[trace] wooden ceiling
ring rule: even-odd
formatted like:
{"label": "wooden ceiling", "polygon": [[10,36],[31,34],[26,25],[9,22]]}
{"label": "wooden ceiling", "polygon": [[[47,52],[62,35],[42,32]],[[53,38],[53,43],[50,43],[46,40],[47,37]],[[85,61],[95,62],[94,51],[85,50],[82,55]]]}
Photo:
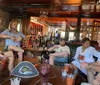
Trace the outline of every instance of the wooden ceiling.
{"label": "wooden ceiling", "polygon": [[26,4],[30,4],[28,5],[35,4],[50,4],[48,5],[55,4],[67,4],[73,5],[77,4],[75,5],[82,4],[87,3],[85,4],[90,3],[95,3],[100,0],[0,0],[0,4],[3,5],[16,5],[23,4],[21,5]]}
{"label": "wooden ceiling", "polygon": [[[11,16],[18,17],[34,16],[38,16],[36,17],[40,16],[40,11],[43,10],[48,12],[47,16],[51,18],[48,19],[46,21],[47,23],[52,25],[56,23],[58,25],[62,24],[63,20],[65,23],[67,19],[70,25],[73,22],[72,26],[73,25],[74,25],[77,19],[77,17],[81,17],[80,16],[83,18],[86,17],[90,18],[90,17],[94,18],[98,18],[100,14],[100,12],[89,12],[88,8],[87,10],[87,12],[82,11],[82,7],[85,3],[85,5],[90,4],[92,5],[92,3],[95,7],[93,8],[95,8],[97,3],[99,4],[98,1],[100,0],[0,0],[0,8],[10,13]],[[84,8],[86,8],[88,7],[84,6]],[[50,17],[55,17],[57,18],[52,18]],[[70,19],[67,18],[69,17]],[[93,11],[95,11],[94,9]],[[61,18],[58,18],[59,17]]]}
{"label": "wooden ceiling", "polygon": [[50,3],[54,0],[0,0],[2,5],[2,3],[6,5],[10,5],[17,4],[15,5],[20,4],[52,4]]}
{"label": "wooden ceiling", "polygon": [[[31,16],[39,16],[40,14],[40,10],[43,9],[48,11],[48,16],[52,16],[56,17],[54,16],[59,17],[59,16],[63,17],[61,16],[66,17],[70,17],[68,16],[74,17],[78,16],[79,12],[81,11],[80,6],[83,4],[95,4],[99,1],[97,0],[0,0],[0,8],[4,10],[9,12],[11,15],[18,16],[22,16],[26,15]],[[71,8],[71,13],[70,11]],[[76,11],[73,11],[74,10]]]}

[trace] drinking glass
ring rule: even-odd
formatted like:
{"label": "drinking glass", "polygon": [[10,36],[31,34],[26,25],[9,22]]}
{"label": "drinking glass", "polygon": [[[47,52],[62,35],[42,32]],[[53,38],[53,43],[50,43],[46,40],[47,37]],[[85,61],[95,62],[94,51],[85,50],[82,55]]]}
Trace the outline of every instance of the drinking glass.
{"label": "drinking glass", "polygon": [[85,83],[81,83],[81,85],[93,85],[88,83],[87,83],[83,82]]}
{"label": "drinking glass", "polygon": [[64,66],[64,68],[68,73],[69,69],[69,64],[65,63]]}
{"label": "drinking glass", "polygon": [[13,78],[10,78],[11,85],[20,85],[21,78],[15,77],[11,77]]}
{"label": "drinking glass", "polygon": [[10,78],[10,81],[11,85],[14,85],[14,79],[12,78]]}
{"label": "drinking glass", "polygon": [[74,75],[72,74],[68,74],[66,80],[66,85],[73,85]]}
{"label": "drinking glass", "polygon": [[48,75],[50,71],[50,66],[48,60],[46,59],[47,60],[43,60],[43,62],[40,67],[40,73],[41,81],[41,85],[53,85],[51,84],[50,84],[48,79]]}
{"label": "drinking glass", "polygon": [[13,85],[20,85],[21,78],[16,77],[14,81],[16,83]]}
{"label": "drinking glass", "polygon": [[67,76],[67,71],[65,69],[61,69],[61,73],[63,78]]}

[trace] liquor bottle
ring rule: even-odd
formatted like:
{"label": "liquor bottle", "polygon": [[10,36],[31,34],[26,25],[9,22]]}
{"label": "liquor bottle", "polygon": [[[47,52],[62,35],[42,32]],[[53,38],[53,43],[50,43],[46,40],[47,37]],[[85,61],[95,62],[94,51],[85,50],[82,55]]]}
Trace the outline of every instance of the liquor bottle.
{"label": "liquor bottle", "polygon": [[31,35],[29,40],[28,47],[31,48],[32,48],[32,37]]}

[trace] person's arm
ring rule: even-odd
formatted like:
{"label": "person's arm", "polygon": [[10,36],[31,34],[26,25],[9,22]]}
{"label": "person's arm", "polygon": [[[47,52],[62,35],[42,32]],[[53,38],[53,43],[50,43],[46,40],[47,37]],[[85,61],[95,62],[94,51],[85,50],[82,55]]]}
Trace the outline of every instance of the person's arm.
{"label": "person's arm", "polygon": [[11,36],[3,34],[0,34],[0,38],[11,38]]}
{"label": "person's arm", "polygon": [[4,34],[0,34],[0,38],[11,39],[13,41],[15,41],[15,37],[13,36],[6,35]]}
{"label": "person's arm", "polygon": [[19,42],[24,38],[20,37],[17,37],[15,40],[15,42]]}
{"label": "person's arm", "polygon": [[92,52],[95,57],[100,58],[100,52],[99,52],[94,48],[93,47]]}
{"label": "person's arm", "polygon": [[18,37],[16,38],[16,42],[20,42],[20,41],[24,40],[25,36],[24,34],[20,32],[20,37]]}
{"label": "person's arm", "polygon": [[70,57],[70,49],[71,48],[67,47],[67,52]]}
{"label": "person's arm", "polygon": [[[76,55],[75,53],[74,59],[78,59],[80,53],[79,52],[80,49],[78,47],[76,50]],[[73,57],[73,56],[72,55],[72,57]]]}
{"label": "person's arm", "polygon": [[100,62],[96,62],[92,63],[89,64],[85,62],[81,62],[81,68],[86,69],[90,70],[89,69],[93,70],[97,72],[100,72]]}
{"label": "person's arm", "polygon": [[10,36],[5,34],[0,34],[0,38],[8,39],[12,39],[10,40],[15,41],[15,37],[14,36]]}
{"label": "person's arm", "polygon": [[55,49],[56,48],[58,48],[58,45],[54,45],[54,46],[49,48],[48,51],[51,51]]}
{"label": "person's arm", "polygon": [[[88,69],[91,69],[97,72],[100,72],[100,62],[95,62],[96,64],[94,65],[94,64],[88,64]],[[96,64],[97,64],[97,65]]]}
{"label": "person's arm", "polygon": [[3,38],[8,39],[6,38],[10,39],[8,38],[12,39],[12,36],[9,35],[10,33],[8,29],[4,30],[0,35],[0,38]]}

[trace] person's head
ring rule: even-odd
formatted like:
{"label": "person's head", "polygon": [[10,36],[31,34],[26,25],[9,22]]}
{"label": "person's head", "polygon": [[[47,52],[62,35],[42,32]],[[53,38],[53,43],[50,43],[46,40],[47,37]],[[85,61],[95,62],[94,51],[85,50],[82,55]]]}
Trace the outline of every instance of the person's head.
{"label": "person's head", "polygon": [[81,37],[83,40],[87,35],[87,31],[83,31]]}
{"label": "person's head", "polygon": [[12,20],[9,24],[9,29],[12,31],[16,32],[17,31],[17,27],[19,22],[17,19]]}
{"label": "person's head", "polygon": [[82,42],[82,46],[86,48],[90,46],[90,42],[91,42],[89,38],[83,38]]}
{"label": "person's head", "polygon": [[66,39],[63,38],[59,39],[59,41],[61,46],[65,46],[65,40]]}

